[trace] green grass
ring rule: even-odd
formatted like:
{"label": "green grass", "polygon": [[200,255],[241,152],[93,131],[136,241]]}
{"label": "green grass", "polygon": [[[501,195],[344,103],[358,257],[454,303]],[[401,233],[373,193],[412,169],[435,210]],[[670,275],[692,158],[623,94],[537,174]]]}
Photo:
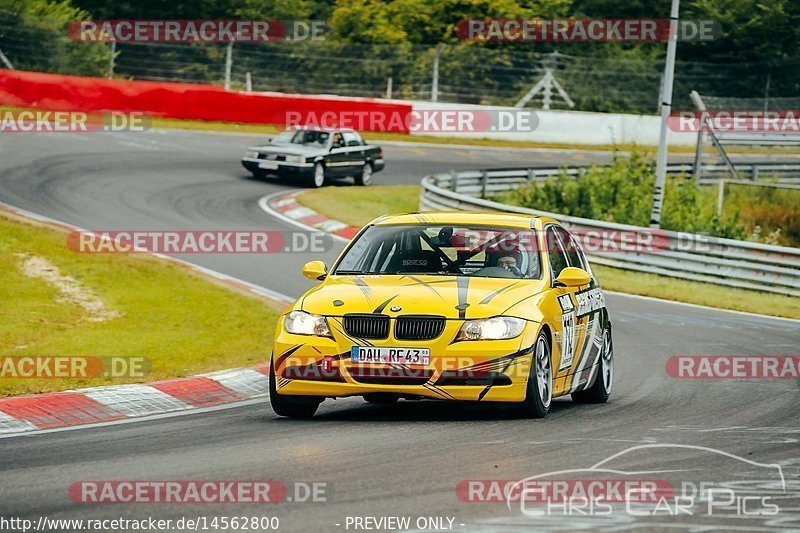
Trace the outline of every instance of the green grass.
{"label": "green grass", "polygon": [[[568,149],[607,151],[638,151],[655,154],[657,147],[653,145],[620,144],[616,145],[596,145],[569,143],[519,141],[485,138],[470,138],[455,136],[412,135],[401,133],[375,132],[366,131],[361,134],[370,142],[386,141],[399,142],[411,142],[438,145],[457,145],[503,147],[512,148]],[[152,128],[218,131],[274,135],[284,130],[284,126],[265,124],[252,124],[159,118],[152,118]],[[794,155],[792,148],[747,146],[732,146],[725,149],[728,153],[777,154]],[[694,154],[696,148],[692,146],[670,146],[670,153]],[[703,154],[717,155],[716,149],[711,146],[705,146]]]}
{"label": "green grass", "polygon": [[373,219],[386,214],[418,211],[420,187],[415,185],[401,185],[397,186],[380,186],[360,187],[350,186],[328,187],[305,191],[297,198],[300,203],[312,209],[353,226],[361,227]]}
{"label": "green grass", "polygon": [[[748,240],[763,242],[770,244],[795,247],[800,246],[800,190],[748,185],[726,182],[724,188],[723,213],[732,209],[746,229]],[[716,201],[718,190],[718,186],[710,186],[706,193]]]}
{"label": "green grass", "polygon": [[[748,290],[738,289],[644,273],[626,271],[601,265],[592,265],[593,269],[605,290],[628,293],[720,308],[800,319],[800,298]],[[355,226],[361,226],[378,216],[388,213],[417,211],[419,203],[419,186],[395,186],[349,187],[341,186],[307,191],[296,197],[298,202],[328,216]]]}
{"label": "green grass", "polygon": [[[278,311],[266,301],[235,290],[182,266],[146,255],[100,254],[82,254],[70,251],[66,246],[66,231],[23,221],[15,215],[0,211],[0,356],[39,355],[64,356],[141,356],[149,359],[150,372],[147,376],[126,380],[100,379],[0,378],[0,396],[34,393],[129,382],[143,382],[191,375],[216,370],[264,363],[268,358]],[[72,277],[99,296],[108,308],[121,314],[118,318],[102,322],[87,322],[85,311],[76,304],[59,302],[60,292],[39,278],[29,278],[19,268],[24,259],[13,254],[24,254],[45,258],[65,275]]]}

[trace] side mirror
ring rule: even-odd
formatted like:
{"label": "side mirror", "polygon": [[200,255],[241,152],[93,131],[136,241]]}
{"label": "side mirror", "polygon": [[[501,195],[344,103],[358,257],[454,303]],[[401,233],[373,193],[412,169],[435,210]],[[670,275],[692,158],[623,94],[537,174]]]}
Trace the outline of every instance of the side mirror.
{"label": "side mirror", "polygon": [[588,285],[591,281],[591,277],[587,271],[576,267],[568,267],[563,269],[555,281],[555,286],[574,287]]}
{"label": "side mirror", "polygon": [[319,281],[323,279],[327,276],[327,266],[323,261],[315,260],[306,263],[302,268],[302,275],[307,278],[312,280]]}
{"label": "side mirror", "polygon": [[334,142],[332,145],[332,149],[335,149],[343,147],[343,144],[339,142]]}

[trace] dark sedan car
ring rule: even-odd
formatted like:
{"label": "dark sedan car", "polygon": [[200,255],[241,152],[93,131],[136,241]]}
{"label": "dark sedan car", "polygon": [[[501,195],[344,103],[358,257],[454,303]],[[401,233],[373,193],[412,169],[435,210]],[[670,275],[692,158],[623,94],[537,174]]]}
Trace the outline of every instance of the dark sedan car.
{"label": "dark sedan car", "polygon": [[367,185],[371,184],[373,173],[384,169],[383,150],[377,146],[367,144],[358,133],[350,129],[314,128],[296,128],[285,131],[273,139],[268,145],[249,147],[241,164],[258,178],[270,175],[276,175],[282,178],[299,180],[311,187],[321,187],[327,178],[336,178],[353,177],[357,185]]}

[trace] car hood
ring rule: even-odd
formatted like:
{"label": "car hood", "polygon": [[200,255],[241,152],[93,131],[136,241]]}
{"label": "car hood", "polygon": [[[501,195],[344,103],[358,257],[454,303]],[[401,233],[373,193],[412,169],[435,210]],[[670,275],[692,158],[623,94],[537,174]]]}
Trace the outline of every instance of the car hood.
{"label": "car hood", "polygon": [[251,146],[246,149],[249,151],[257,151],[262,153],[288,155],[297,155],[312,156],[328,152],[324,147],[320,147],[285,144],[271,144],[273,145]]}
{"label": "car hood", "polygon": [[[324,283],[310,290],[301,300],[301,309],[307,312],[330,316],[339,316],[350,313],[384,313],[394,316],[401,314],[423,314],[442,315],[449,319],[467,319],[492,317],[502,313],[516,304],[544,290],[544,282],[540,280],[525,280],[460,276],[400,275],[367,275],[361,276],[329,276]],[[391,311],[394,306],[399,306],[401,310]]]}

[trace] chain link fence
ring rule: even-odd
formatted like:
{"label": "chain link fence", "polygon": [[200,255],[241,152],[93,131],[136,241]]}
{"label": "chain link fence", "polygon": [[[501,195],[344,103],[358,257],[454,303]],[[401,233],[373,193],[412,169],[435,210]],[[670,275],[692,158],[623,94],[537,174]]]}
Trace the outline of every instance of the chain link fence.
{"label": "chain link fence", "polygon": [[[439,59],[437,100],[446,102],[514,106],[549,70],[575,103],[574,110],[657,114],[664,60],[632,58],[622,53],[613,58],[539,51],[536,46],[493,48],[475,43],[460,43],[443,46]],[[360,45],[326,41],[267,43],[233,43],[231,47],[230,89],[245,90],[249,76],[251,90],[426,100],[434,99],[434,67],[437,45]],[[62,26],[26,26],[0,12],[0,54],[16,69],[78,75],[107,76],[122,79],[225,84],[228,44],[143,44],[117,43],[112,49],[111,43],[84,43],[71,40]],[[800,60],[793,60],[778,68],[755,64],[720,64],[677,61],[673,109],[692,109],[689,91],[763,99],[772,91],[775,95],[800,93]],[[567,103],[554,94],[552,109],[567,108]],[[541,94],[526,104],[530,107],[541,107]],[[770,98],[770,107],[783,105],[781,98]]]}

